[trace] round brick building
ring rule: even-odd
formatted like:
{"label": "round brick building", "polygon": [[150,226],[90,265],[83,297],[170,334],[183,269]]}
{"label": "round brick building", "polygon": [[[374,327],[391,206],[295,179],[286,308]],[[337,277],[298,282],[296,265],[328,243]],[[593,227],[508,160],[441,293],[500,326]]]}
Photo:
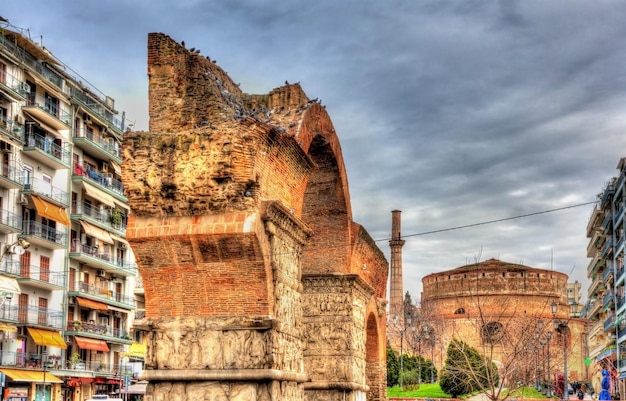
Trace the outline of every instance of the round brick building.
{"label": "round brick building", "polygon": [[[516,373],[515,379],[531,383],[546,381],[564,370],[563,355],[567,353],[567,375],[570,382],[586,380],[591,373],[584,361],[587,354],[585,320],[571,316],[567,295],[567,275],[560,272],[490,259],[483,262],[470,264],[446,271],[428,275],[423,278],[423,291],[421,299],[420,327],[412,330],[413,337],[417,336],[418,350],[425,358],[432,358],[438,370],[444,365],[447,346],[452,339],[462,340],[501,366],[526,358],[523,372]],[[553,302],[557,313],[553,313]],[[554,325],[560,323],[560,328]]]}

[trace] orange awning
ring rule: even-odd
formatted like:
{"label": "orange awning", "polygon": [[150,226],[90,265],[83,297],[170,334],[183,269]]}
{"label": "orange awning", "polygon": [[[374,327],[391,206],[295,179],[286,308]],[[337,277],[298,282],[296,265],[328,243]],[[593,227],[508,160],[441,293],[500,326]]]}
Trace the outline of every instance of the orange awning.
{"label": "orange awning", "polygon": [[65,208],[57,206],[52,203],[37,196],[31,194],[31,198],[39,215],[57,222],[67,226],[71,226],[71,223]]}
{"label": "orange awning", "polygon": [[54,383],[63,383],[63,380],[53,375],[48,372],[45,373],[45,378],[43,371],[26,370],[10,369],[0,369],[0,371],[14,381],[19,382],[34,382],[41,383],[39,382]]}
{"label": "orange awning", "polygon": [[27,329],[34,341],[38,345],[49,346],[66,349],[68,347],[59,333],[59,332],[40,329],[28,327]]}
{"label": "orange awning", "polygon": [[111,244],[115,244],[109,232],[105,230],[95,226],[82,220],[79,221],[81,225],[86,234],[90,236],[98,239],[102,241]]}
{"label": "orange awning", "polygon": [[83,349],[99,351],[109,352],[109,348],[106,342],[102,340],[93,339],[81,337],[74,336],[74,339],[79,348]]}
{"label": "orange awning", "polygon": [[108,310],[107,305],[104,303],[84,298],[78,297],[76,299],[79,305],[85,307],[90,308],[96,310],[101,310],[105,311]]}

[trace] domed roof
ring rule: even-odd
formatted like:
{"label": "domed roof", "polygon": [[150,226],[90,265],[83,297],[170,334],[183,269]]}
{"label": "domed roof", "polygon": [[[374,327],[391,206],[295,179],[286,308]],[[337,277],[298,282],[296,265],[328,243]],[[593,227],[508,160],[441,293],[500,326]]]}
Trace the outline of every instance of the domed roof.
{"label": "domed roof", "polygon": [[474,263],[458,267],[444,273],[458,273],[474,271],[497,270],[513,271],[526,270],[543,270],[520,264],[507,262],[492,258],[482,262]]}

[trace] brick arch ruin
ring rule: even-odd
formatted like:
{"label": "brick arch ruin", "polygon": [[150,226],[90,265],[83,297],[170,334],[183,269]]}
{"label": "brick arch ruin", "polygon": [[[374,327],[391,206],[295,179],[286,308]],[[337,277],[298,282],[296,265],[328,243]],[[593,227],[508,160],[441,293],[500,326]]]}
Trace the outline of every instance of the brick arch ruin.
{"label": "brick arch ruin", "polygon": [[126,234],[136,256],[146,295],[146,316],[140,328],[148,333],[148,350],[143,378],[149,380],[146,401],[237,400],[279,401],[314,400],[386,400],[385,304],[388,261],[364,228],[353,221],[347,179],[340,145],[328,113],[319,102],[309,99],[298,84],[287,84],[264,95],[246,95],[214,61],[188,50],[165,34],[148,34],[148,63],[150,131],[125,134],[123,177],[132,212]]}

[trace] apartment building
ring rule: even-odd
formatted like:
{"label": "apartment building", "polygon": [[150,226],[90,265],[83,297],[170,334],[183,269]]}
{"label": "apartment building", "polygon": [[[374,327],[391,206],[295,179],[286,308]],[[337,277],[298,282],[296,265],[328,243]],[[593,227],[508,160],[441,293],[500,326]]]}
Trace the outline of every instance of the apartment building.
{"label": "apartment building", "polygon": [[600,383],[599,371],[607,368],[612,374],[613,385],[617,392],[624,394],[624,380],[626,376],[626,355],[621,351],[626,345],[626,326],[624,319],[626,312],[624,293],[626,278],[624,271],[624,210],[626,171],[626,158],[621,158],[617,166],[620,174],[607,182],[601,192],[589,220],[586,233],[588,238],[587,256],[591,259],[586,273],[590,283],[588,290],[588,302],[583,311],[591,322],[588,331],[589,354],[596,365],[592,371],[596,372],[595,382]]}
{"label": "apartment building", "polygon": [[114,100],[98,90],[30,38],[28,31],[11,25],[5,20],[0,28],[0,267],[0,380],[5,400],[29,398],[39,400],[84,400],[92,395],[116,392],[135,373],[140,355],[134,354],[135,365],[129,364],[135,342],[131,328],[136,306],[134,292],[137,272],[132,253],[125,239],[125,228],[129,211],[121,178],[121,140],[126,127],[123,113],[116,112]]}

